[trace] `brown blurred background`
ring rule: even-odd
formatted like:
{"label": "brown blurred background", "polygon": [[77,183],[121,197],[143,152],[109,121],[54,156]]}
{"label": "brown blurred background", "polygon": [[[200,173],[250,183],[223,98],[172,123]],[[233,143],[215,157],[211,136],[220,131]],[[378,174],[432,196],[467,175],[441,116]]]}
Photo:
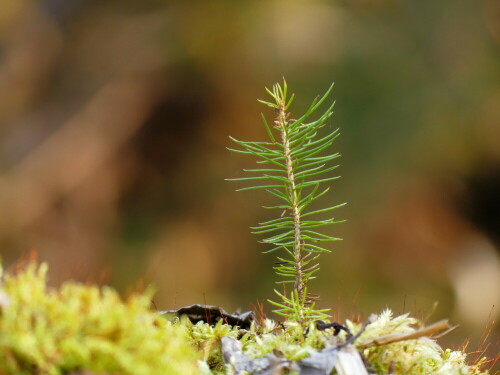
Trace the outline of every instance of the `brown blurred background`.
{"label": "brown blurred background", "polygon": [[[273,296],[272,255],[259,254],[264,249],[247,228],[274,214],[259,207],[270,200],[265,194],[233,192],[237,185],[223,181],[254,161],[227,152],[228,135],[247,140],[265,139],[259,111],[272,115],[255,99],[265,97],[264,89],[285,76],[292,90],[297,93],[296,115],[334,80],[336,107],[331,126],[342,128],[334,150],[342,152],[340,175],[327,202],[350,204],[336,213],[349,221],[329,230],[345,240],[333,245],[333,253],[322,257],[322,271],[312,287],[322,295],[321,306],[331,307],[337,319],[377,312],[386,307],[425,316],[439,302],[431,319],[446,317],[463,326],[445,339],[456,348],[469,336],[474,350],[485,327],[500,314],[500,4],[498,0],[411,1],[407,0],[290,1],[43,0],[0,1],[0,245],[3,262],[9,266],[35,248],[42,260],[50,262],[50,278],[54,286],[67,279],[109,283],[125,291],[153,282],[157,287],[156,305],[163,310],[193,303],[219,304],[228,310],[243,309]],[[498,326],[488,340],[498,349]]]}

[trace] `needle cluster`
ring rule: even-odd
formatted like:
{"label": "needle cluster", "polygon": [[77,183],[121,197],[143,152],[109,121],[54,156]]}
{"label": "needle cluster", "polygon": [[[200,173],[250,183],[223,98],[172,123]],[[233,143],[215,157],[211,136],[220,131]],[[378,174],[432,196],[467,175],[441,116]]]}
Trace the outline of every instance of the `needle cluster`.
{"label": "needle cluster", "polygon": [[269,301],[278,308],[275,312],[290,319],[303,323],[325,317],[325,310],[314,310],[314,303],[318,296],[307,293],[307,283],[315,277],[319,269],[318,257],[321,253],[330,252],[322,243],[340,239],[318,232],[319,228],[341,222],[331,218],[317,218],[345,204],[337,205],[310,211],[310,204],[329,192],[329,187],[324,185],[340,177],[329,174],[339,166],[330,164],[335,159],[339,157],[338,153],[328,153],[330,147],[339,134],[338,129],[321,136],[319,134],[332,114],[334,102],[316,120],[309,122],[310,118],[327,98],[332,90],[333,84],[322,97],[316,97],[304,115],[294,121],[288,111],[294,99],[293,93],[289,98],[287,85],[284,80],[283,85],[275,84],[271,90],[265,89],[274,101],[259,101],[275,110],[275,117],[271,127],[263,114],[262,119],[269,137],[268,142],[242,141],[230,137],[241,149],[228,148],[234,152],[257,157],[260,168],[243,170],[251,176],[227,180],[249,182],[254,184],[238,190],[264,189],[278,199],[279,204],[272,206],[263,206],[267,209],[279,210],[280,214],[277,218],[262,222],[257,226],[252,228],[254,233],[268,236],[262,240],[271,247],[264,253],[278,252],[275,272],[284,279],[277,283],[292,284],[293,289],[289,297],[275,290],[282,302]]}

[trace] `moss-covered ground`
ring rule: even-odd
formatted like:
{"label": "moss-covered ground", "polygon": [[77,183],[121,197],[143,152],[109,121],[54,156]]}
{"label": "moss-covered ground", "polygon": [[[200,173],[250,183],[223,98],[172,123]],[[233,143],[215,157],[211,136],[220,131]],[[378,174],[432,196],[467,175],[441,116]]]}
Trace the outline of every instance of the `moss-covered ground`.
{"label": "moss-covered ground", "polygon": [[[258,358],[273,353],[293,361],[299,361],[335,342],[341,343],[347,338],[344,331],[335,337],[333,328],[320,330],[313,324],[306,327],[294,322],[281,323],[265,319],[246,330],[224,324],[222,320],[213,325],[204,322],[192,323],[185,317],[166,318],[151,309],[152,290],[122,299],[115,290],[69,282],[58,288],[47,288],[47,265],[32,263],[19,271],[8,273],[0,271],[0,375],[48,374],[52,375],[81,373],[138,375],[171,374],[219,374],[232,373],[231,367],[223,362],[221,354],[221,339],[228,336],[240,341],[244,356],[251,358]],[[420,337],[416,339],[359,349],[367,364],[368,370],[377,374],[429,375],[434,374],[487,374],[480,371],[481,363],[468,366],[466,355],[459,351],[444,350],[433,340],[427,337]],[[388,334],[414,332],[422,323],[407,315],[394,317],[388,310],[376,316],[354,343],[355,346],[372,338]],[[361,325],[347,321],[345,326],[355,334],[361,329]]]}

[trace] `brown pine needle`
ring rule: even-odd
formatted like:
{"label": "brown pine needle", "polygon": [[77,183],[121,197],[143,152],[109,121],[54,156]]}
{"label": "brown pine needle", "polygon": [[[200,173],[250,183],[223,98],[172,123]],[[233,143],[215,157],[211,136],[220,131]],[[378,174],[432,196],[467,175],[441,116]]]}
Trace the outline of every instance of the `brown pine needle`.
{"label": "brown pine needle", "polygon": [[426,336],[429,337],[441,333],[439,337],[451,331],[458,326],[450,326],[448,320],[444,319],[428,326],[407,334],[392,334],[376,337],[368,340],[356,346],[360,349],[364,349],[369,347],[376,346],[385,345],[397,342],[408,340],[415,339]]}

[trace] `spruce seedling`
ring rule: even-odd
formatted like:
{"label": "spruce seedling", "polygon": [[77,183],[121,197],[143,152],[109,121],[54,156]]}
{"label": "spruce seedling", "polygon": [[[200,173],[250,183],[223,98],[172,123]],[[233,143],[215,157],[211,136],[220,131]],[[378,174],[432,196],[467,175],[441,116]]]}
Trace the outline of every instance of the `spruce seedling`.
{"label": "spruce seedling", "polygon": [[320,132],[332,114],[334,103],[330,105],[324,113],[312,122],[306,122],[328,97],[332,90],[333,84],[322,97],[316,97],[303,116],[296,120],[292,119],[288,111],[294,99],[293,93],[289,98],[286,80],[283,85],[277,84],[273,85],[272,91],[266,88],[273,101],[259,101],[275,110],[275,118],[271,127],[262,113],[262,119],[269,137],[268,142],[242,141],[230,137],[241,149],[227,148],[234,152],[257,157],[257,163],[263,167],[256,169],[244,169],[251,176],[240,178],[233,178],[228,180],[255,183],[237,191],[263,189],[278,199],[279,204],[263,208],[278,210],[278,217],[261,223],[253,228],[253,233],[270,235],[262,241],[272,247],[264,253],[277,252],[277,261],[274,268],[277,275],[284,279],[277,283],[294,285],[289,296],[276,290],[276,294],[281,298],[280,302],[268,301],[278,308],[274,312],[287,318],[305,324],[313,320],[328,318],[325,310],[315,309],[316,295],[307,292],[308,282],[314,278],[319,269],[318,259],[321,253],[330,252],[322,243],[340,239],[319,232],[318,228],[338,223],[334,218],[317,218],[345,204],[337,205],[315,210],[309,209],[312,202],[325,195],[331,188],[323,186],[340,176],[330,177],[328,173],[339,167],[329,163],[339,157],[339,153],[325,154],[339,134],[338,129],[320,136]]}

